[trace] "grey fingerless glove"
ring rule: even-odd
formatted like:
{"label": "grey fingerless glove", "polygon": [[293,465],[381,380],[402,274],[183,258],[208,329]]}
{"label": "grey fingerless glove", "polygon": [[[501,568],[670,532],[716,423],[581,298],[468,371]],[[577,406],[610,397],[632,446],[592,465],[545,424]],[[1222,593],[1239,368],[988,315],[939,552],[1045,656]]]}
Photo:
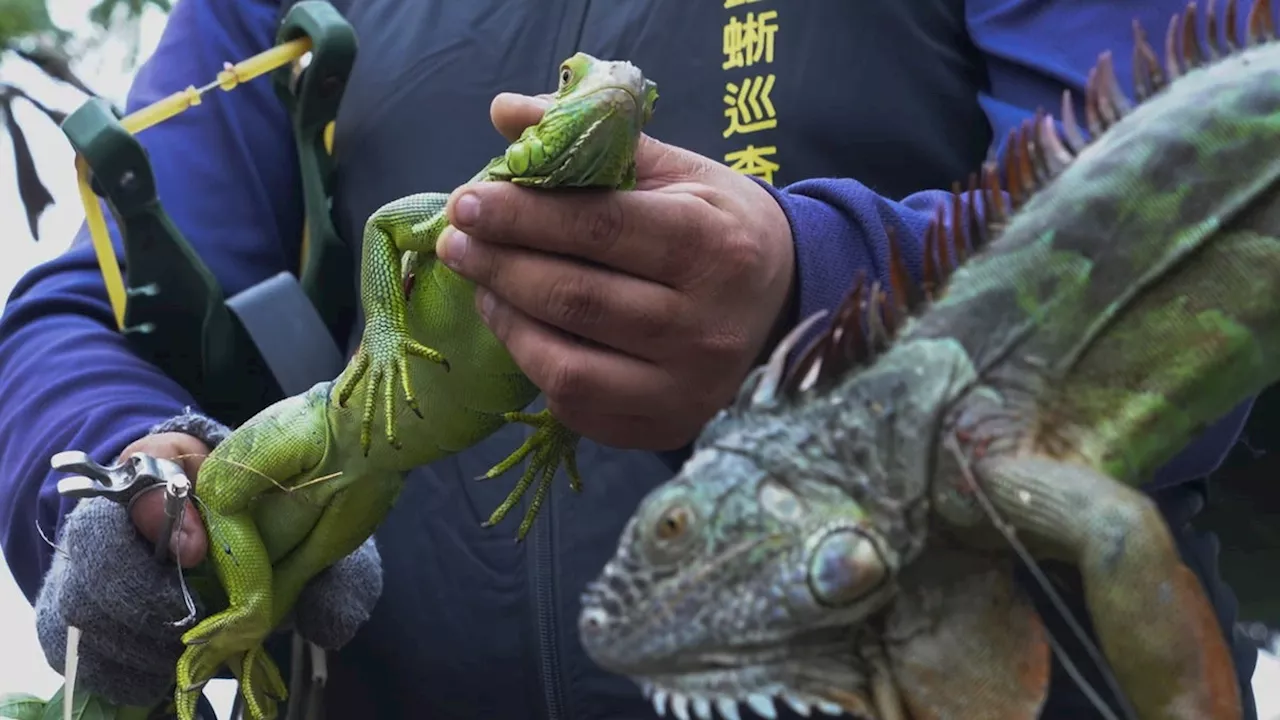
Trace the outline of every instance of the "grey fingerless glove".
{"label": "grey fingerless glove", "polygon": [[[67,626],[72,624],[82,630],[76,684],[117,704],[150,705],[164,698],[171,690],[175,665],[183,650],[180,636],[208,613],[194,591],[189,595],[197,613],[192,622],[176,625],[190,614],[176,565],[154,561],[149,545],[136,530],[125,507],[104,497],[81,500],[63,522],[56,554],[36,601],[37,634],[49,664],[60,672],[65,664]],[[337,649],[347,643],[370,615],[382,589],[381,560],[372,537],[355,552],[316,576],[302,592],[295,607],[293,624],[301,636],[326,649]],[[154,427],[150,433],[181,432],[197,437],[213,448],[229,434],[226,426],[190,411]]]}

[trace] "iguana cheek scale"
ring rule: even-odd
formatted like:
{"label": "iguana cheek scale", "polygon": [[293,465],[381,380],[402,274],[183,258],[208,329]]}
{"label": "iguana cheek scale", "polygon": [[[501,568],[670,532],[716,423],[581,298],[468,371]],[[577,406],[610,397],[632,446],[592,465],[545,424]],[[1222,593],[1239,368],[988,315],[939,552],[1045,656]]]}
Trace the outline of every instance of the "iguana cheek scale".
{"label": "iguana cheek scale", "polygon": [[1085,106],[1086,143],[1066,97],[1062,130],[1042,114],[1013,132],[1003,172],[1007,196],[993,164],[937,214],[926,239],[923,281],[908,277],[897,245],[891,245],[888,289],[858,281],[824,334],[783,371],[794,337],[746,381],[735,404],[707,425],[678,477],[649,493],[624,532],[615,556],[584,595],[580,629],[584,649],[603,667],[638,679],[660,711],[706,719],[712,707],[731,718],[740,700],[770,718],[774,701],[878,717],[1035,718],[1048,690],[1049,637],[1012,576],[1015,558],[1037,573],[1037,559],[1064,561],[1078,570],[1100,650],[1093,658],[1126,707],[1098,715],[1159,720],[1231,720],[1242,716],[1237,680],[1219,623],[1194,574],[1182,563],[1159,508],[1139,488],[1208,425],[1280,378],[1280,55],[1268,1],[1258,0],[1248,13],[1248,43],[1237,38],[1235,3],[1225,5],[1226,42],[1209,12],[1207,49],[1198,39],[1194,4],[1169,24],[1163,65],[1135,25],[1135,105],[1120,92],[1107,54],[1090,75]]}
{"label": "iguana cheek scale", "polygon": [[[474,305],[474,285],[437,260],[433,247],[448,223],[444,210],[447,193],[422,193],[394,200],[375,211],[366,223],[361,270],[361,295],[366,322],[359,348],[338,378],[268,407],[242,425],[206,458],[195,485],[196,503],[210,538],[209,559],[228,604],[182,636],[187,647],[177,665],[176,705],[180,720],[193,719],[200,687],[227,662],[239,679],[250,718],[273,718],[287,688],[261,643],[287,616],[304,584],[320,571],[354,551],[373,532],[396,501],[405,472],[476,444],[508,422],[524,422],[537,428],[527,442],[485,476],[494,477],[531,455],[531,463],[511,494],[485,524],[498,522],[536,480],[538,487],[518,534],[525,535],[558,467],[563,463],[576,489],[579,481],[574,460],[577,436],[560,425],[549,412],[521,413],[539,392],[480,319]],[[544,116],[471,181],[506,181],[529,187],[590,187],[632,189],[635,183],[634,152],[657,98],[656,86],[629,62],[605,62],[579,52],[561,66],[559,88]]]}

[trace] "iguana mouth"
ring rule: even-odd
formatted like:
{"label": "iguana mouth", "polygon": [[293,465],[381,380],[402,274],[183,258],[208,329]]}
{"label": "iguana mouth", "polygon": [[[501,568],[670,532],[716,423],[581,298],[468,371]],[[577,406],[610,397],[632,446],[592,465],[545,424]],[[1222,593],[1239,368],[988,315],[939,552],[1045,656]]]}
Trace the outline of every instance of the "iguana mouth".
{"label": "iguana mouth", "polygon": [[852,689],[861,679],[852,666],[836,667],[835,662],[823,667],[805,668],[799,664],[782,665],[761,664],[635,679],[659,716],[664,716],[669,712],[680,720],[712,720],[713,708],[725,720],[740,720],[739,706],[745,706],[761,718],[776,718],[776,707],[784,706],[803,716],[809,716],[814,711],[835,716],[865,712],[866,708]]}
{"label": "iguana mouth", "polygon": [[774,642],[739,645],[686,658],[672,671],[669,664],[661,674],[632,674],[658,714],[663,715],[669,711],[680,720],[712,720],[714,708],[724,720],[740,720],[738,705],[744,705],[762,718],[776,717],[775,706],[784,706],[808,717],[814,710],[831,715],[866,712],[859,691],[866,683],[856,652],[853,635],[838,628],[825,628],[803,634],[784,644]]}

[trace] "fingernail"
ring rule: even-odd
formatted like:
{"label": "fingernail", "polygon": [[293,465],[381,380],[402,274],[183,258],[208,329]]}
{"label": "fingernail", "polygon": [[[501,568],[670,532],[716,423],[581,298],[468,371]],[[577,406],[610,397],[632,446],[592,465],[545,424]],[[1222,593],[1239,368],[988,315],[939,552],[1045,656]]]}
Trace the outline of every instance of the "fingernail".
{"label": "fingernail", "polygon": [[455,223],[462,225],[472,225],[479,219],[480,207],[480,200],[473,192],[467,192],[460,196],[455,202],[454,206],[453,219]]}
{"label": "fingernail", "polygon": [[477,288],[476,292],[479,306],[479,311],[484,321],[488,323],[496,303],[495,298],[491,292],[482,288]]}
{"label": "fingernail", "polygon": [[464,233],[455,229],[449,229],[442,234],[436,250],[437,254],[446,265],[452,269],[457,270],[461,265],[469,246],[469,237]]}

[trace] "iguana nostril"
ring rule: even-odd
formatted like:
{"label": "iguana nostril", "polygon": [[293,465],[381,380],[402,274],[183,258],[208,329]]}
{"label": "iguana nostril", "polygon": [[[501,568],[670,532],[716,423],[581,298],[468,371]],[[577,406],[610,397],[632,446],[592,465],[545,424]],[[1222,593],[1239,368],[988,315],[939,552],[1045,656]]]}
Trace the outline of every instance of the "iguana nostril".
{"label": "iguana nostril", "polygon": [[608,613],[600,607],[590,607],[584,609],[580,618],[580,631],[583,633],[598,633],[604,630],[608,624]]}
{"label": "iguana nostril", "polygon": [[819,542],[809,561],[808,584],[816,599],[822,604],[832,606],[843,606],[863,599],[880,585],[886,573],[885,565],[874,543],[863,533],[850,529],[841,529],[831,533]]}

